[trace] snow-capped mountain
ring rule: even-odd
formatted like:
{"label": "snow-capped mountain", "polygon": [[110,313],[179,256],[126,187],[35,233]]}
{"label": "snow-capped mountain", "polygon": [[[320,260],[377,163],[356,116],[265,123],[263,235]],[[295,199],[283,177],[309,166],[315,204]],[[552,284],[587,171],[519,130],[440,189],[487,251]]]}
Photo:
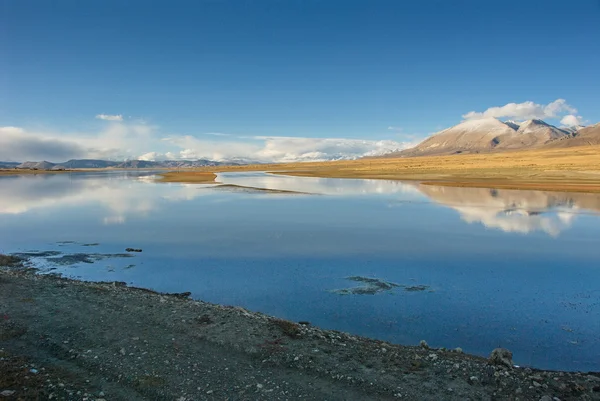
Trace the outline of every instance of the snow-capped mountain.
{"label": "snow-capped mountain", "polygon": [[572,135],[569,131],[558,128],[543,121],[535,119],[522,122],[510,121],[503,122],[495,118],[484,118],[486,119],[467,120],[457,125],[434,134],[413,148],[389,155],[392,156],[410,156],[489,152],[496,150],[520,149],[538,147],[555,140]]}

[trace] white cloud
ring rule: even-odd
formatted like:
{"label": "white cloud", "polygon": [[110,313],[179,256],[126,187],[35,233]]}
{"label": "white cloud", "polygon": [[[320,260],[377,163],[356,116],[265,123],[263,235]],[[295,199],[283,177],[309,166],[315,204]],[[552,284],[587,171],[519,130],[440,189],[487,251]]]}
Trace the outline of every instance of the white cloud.
{"label": "white cloud", "polygon": [[222,161],[234,159],[242,159],[263,162],[288,162],[351,159],[367,156],[375,156],[406,148],[412,144],[387,140],[381,141],[335,138],[278,137],[271,137],[257,136],[244,141],[210,141],[202,140],[192,136],[172,136],[163,140],[182,149],[179,153],[179,159],[197,159],[201,158]]}
{"label": "white cloud", "polygon": [[584,125],[584,121],[582,117],[576,115],[571,114],[564,116],[560,121],[561,124],[566,127],[579,126]]}
{"label": "white cloud", "polygon": [[570,105],[563,99],[558,99],[545,105],[535,103],[531,101],[527,101],[522,103],[511,103],[498,107],[492,107],[482,112],[471,111],[463,115],[463,119],[468,120],[487,118],[505,118],[522,120],[533,119],[546,119],[557,118],[566,113],[573,114],[578,113],[576,109]]}
{"label": "white cloud", "polygon": [[33,161],[46,160],[54,162],[63,162],[72,158],[86,158],[120,160],[129,159],[143,153],[154,150],[150,148],[159,140],[156,134],[156,127],[138,123],[126,123],[115,121],[103,130],[95,133],[62,133],[38,131],[30,131],[17,127],[0,127],[0,161]]}
{"label": "white cloud", "polygon": [[203,134],[195,135],[173,135],[165,137],[157,127],[142,122],[120,121],[113,121],[98,132],[76,133],[64,133],[37,131],[31,131],[18,127],[0,127],[0,161],[34,161],[47,160],[53,162],[63,162],[69,159],[78,159],[87,158],[117,160],[138,159],[152,161],[187,159],[207,159],[223,161],[290,162],[353,159],[365,156],[375,156],[410,147],[413,143],[409,141],[348,139],[344,138],[322,138],[263,136],[244,137],[225,134],[211,138]]}
{"label": "white cloud", "polygon": [[123,116],[119,114],[120,115],[97,114],[95,118],[98,119],[110,121],[123,121]]}
{"label": "white cloud", "polygon": [[138,160],[151,161],[165,160],[165,157],[163,154],[156,152],[148,152],[148,153],[141,155],[137,157]]}

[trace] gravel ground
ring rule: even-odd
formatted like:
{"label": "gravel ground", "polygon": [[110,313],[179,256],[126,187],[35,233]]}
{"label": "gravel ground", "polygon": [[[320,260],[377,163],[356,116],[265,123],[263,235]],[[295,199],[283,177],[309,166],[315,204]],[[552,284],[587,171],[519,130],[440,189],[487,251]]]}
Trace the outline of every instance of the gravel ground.
{"label": "gravel ground", "polygon": [[321,330],[306,323],[294,323],[231,306],[216,305],[189,299],[186,294],[161,294],[142,289],[128,287],[123,283],[93,283],[76,281],[49,275],[37,275],[33,270],[24,268],[0,268],[0,400],[218,400],[398,400],[600,400],[600,374],[541,371],[504,365],[501,356],[493,361],[465,354],[458,350],[431,349],[424,343],[419,347],[407,347],[333,331]]}

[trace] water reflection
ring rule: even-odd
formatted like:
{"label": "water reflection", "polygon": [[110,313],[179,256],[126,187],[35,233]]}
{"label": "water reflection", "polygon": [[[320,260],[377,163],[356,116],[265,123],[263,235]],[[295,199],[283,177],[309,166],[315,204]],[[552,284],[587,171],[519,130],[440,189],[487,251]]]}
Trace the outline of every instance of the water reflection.
{"label": "water reflection", "polygon": [[480,223],[489,228],[499,229],[505,232],[529,233],[535,231],[541,231],[556,237],[563,230],[571,226],[578,213],[583,212],[589,212],[596,213],[600,211],[600,195],[596,194],[519,190],[510,190],[479,188],[469,188],[423,185],[417,185],[419,191],[435,202],[449,207],[459,212],[463,220],[468,223]]}
{"label": "water reflection", "polygon": [[[466,223],[479,223],[488,228],[523,234],[539,231],[555,237],[571,226],[580,213],[600,213],[600,194],[570,193],[543,191],[448,187],[396,181],[312,178],[284,176],[261,173],[229,173],[219,175],[218,182],[228,184],[276,190],[294,191],[334,196],[377,196],[387,199],[392,198],[391,202],[432,202],[449,207],[457,211]],[[145,216],[157,211],[167,203],[190,201],[202,196],[209,196],[214,192],[204,186],[187,184],[155,184],[153,173],[92,173],[86,174],[0,177],[2,192],[0,199],[0,214],[21,214],[37,209],[64,208],[96,204],[106,210],[101,222],[107,225],[122,224],[134,216]],[[214,202],[225,202],[231,199],[220,197]],[[245,196],[240,193],[233,196]]]}

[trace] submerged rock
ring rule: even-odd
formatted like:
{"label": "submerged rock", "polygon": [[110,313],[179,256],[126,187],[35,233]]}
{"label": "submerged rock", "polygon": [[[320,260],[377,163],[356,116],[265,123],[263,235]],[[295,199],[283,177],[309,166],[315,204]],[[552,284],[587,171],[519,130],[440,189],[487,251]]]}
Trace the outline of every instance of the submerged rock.
{"label": "submerged rock", "polygon": [[142,252],[142,249],[132,248],[126,248],[126,252]]}
{"label": "submerged rock", "polygon": [[505,366],[511,368],[513,367],[513,362],[512,358],[513,356],[512,352],[507,349],[503,348],[497,348],[492,351],[489,360],[490,364]]}
{"label": "submerged rock", "polygon": [[421,285],[418,285],[414,286],[404,286],[404,290],[410,292],[424,291],[429,288],[429,286]]}
{"label": "submerged rock", "polygon": [[343,289],[332,290],[331,292],[342,295],[373,295],[377,293],[385,291],[389,291],[396,287],[400,287],[400,285],[391,282],[387,282],[379,279],[365,277],[359,276],[352,276],[345,279],[365,283],[361,286],[347,288]]}
{"label": "submerged rock", "polygon": [[364,285],[353,287],[329,291],[341,295],[372,295],[386,291],[391,291],[395,288],[402,288],[406,291],[411,292],[426,291],[430,286],[420,285],[408,286],[385,281],[380,279],[358,276],[350,276],[345,279],[362,283]]}

